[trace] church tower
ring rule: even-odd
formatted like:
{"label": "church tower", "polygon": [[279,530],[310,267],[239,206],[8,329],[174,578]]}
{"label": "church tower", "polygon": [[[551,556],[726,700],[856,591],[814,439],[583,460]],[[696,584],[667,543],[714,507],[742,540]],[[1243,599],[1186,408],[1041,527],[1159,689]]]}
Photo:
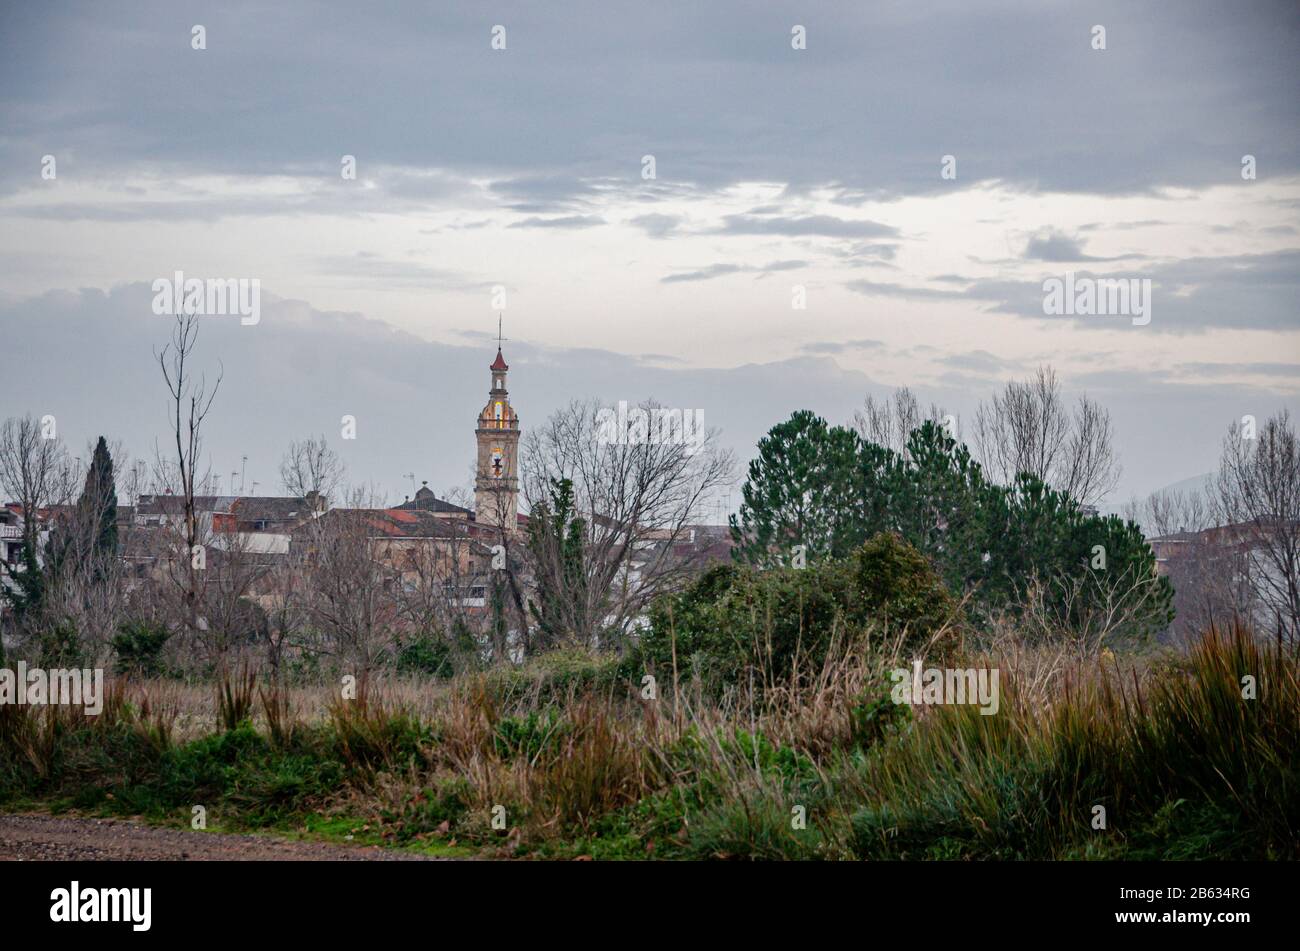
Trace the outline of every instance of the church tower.
{"label": "church tower", "polygon": [[499,341],[498,352],[491,366],[491,387],[488,403],[478,416],[476,429],[477,453],[475,488],[475,522],[514,531],[517,525],[519,483],[518,478],[517,455],[520,432],[518,418],[508,399],[506,380],[508,366],[503,357]]}

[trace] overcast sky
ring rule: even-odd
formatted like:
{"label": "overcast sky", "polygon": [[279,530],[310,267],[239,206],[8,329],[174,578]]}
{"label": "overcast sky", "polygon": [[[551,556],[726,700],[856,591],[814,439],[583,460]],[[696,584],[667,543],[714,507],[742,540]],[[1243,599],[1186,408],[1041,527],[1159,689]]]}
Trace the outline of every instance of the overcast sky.
{"label": "overcast sky", "polygon": [[[964,418],[998,386],[1049,361],[1072,393],[1087,392],[1112,411],[1125,473],[1112,503],[1209,470],[1230,421],[1300,405],[1300,6],[1292,2],[773,2],[109,3],[83,2],[0,6],[0,415],[53,413],[71,445],[103,433],[145,456],[166,433],[163,384],[151,362],[169,327],[150,311],[150,282],[173,274],[261,280],[262,321],[209,317],[201,329],[199,361],[226,372],[206,447],[225,485],[245,454],[259,493],[277,492],[276,464],[287,441],[323,431],[343,451],[354,479],[375,481],[396,500],[425,478],[438,492],[469,483],[474,417],[485,401],[497,319],[492,288],[502,285],[511,392],[525,429],[573,396],[698,408],[744,461],[762,432],[801,407],[847,422],[865,397],[905,384]],[[1152,280],[1151,322],[1044,315],[1042,282],[1067,273]],[[358,417],[357,440],[337,441],[341,414]],[[344,155],[356,157],[356,179],[339,174]],[[504,26],[505,50],[491,48],[494,26]],[[806,49],[791,48],[796,24],[806,32]],[[194,26],[202,25],[207,49],[192,48]],[[956,178],[941,176],[944,156],[954,156]]]}

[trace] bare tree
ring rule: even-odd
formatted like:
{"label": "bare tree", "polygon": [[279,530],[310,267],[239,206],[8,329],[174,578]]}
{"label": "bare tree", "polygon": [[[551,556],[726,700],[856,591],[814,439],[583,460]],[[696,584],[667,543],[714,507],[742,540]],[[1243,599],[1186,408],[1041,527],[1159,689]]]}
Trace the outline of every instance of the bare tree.
{"label": "bare tree", "polygon": [[1194,488],[1188,490],[1166,489],[1155,492],[1140,501],[1135,499],[1125,504],[1123,514],[1125,518],[1140,525],[1148,538],[1156,538],[1184,532],[1199,532],[1212,526],[1215,522],[1210,500],[1204,491]]}
{"label": "bare tree", "polygon": [[1255,438],[1249,438],[1242,426],[1234,422],[1225,437],[1215,486],[1217,507],[1226,533],[1238,539],[1250,556],[1250,583],[1263,605],[1288,627],[1293,637],[1300,636],[1300,448],[1288,412],[1284,410],[1268,419]]}
{"label": "bare tree", "polygon": [[40,530],[39,513],[52,504],[67,502],[76,479],[65,450],[53,431],[49,430],[33,416],[7,418],[0,430],[0,488],[7,498],[18,503],[22,509],[24,542],[32,552],[36,550]]}
{"label": "bare tree", "polygon": [[402,627],[425,637],[442,639],[457,666],[472,666],[487,653],[483,647],[490,647],[493,654],[506,653],[508,627],[483,608],[501,609],[501,591],[495,587],[505,572],[491,568],[497,554],[491,546],[494,535],[464,518],[437,519],[437,536],[412,540],[399,551],[391,552],[387,561],[400,572],[395,597]]}
{"label": "bare tree", "polygon": [[1109,411],[1085,395],[1080,397],[1073,412],[1067,440],[1056,470],[1046,481],[1059,487],[1084,505],[1097,505],[1113,490],[1118,482],[1122,470],[1115,451]]}
{"label": "bare tree", "polygon": [[1109,412],[1086,396],[1081,397],[1072,413],[1063,399],[1055,372],[1049,367],[1041,367],[1032,379],[1022,382],[1012,382],[977,410],[973,436],[974,449],[983,468],[996,481],[1009,485],[1021,472],[1036,476],[1053,488],[1065,492],[1084,505],[1096,505],[1115,487],[1121,471],[1113,446],[1113,435]]}
{"label": "bare tree", "polygon": [[319,652],[356,666],[362,675],[370,672],[390,646],[390,638],[397,615],[394,587],[398,581],[394,572],[384,565],[374,549],[375,536],[380,533],[374,522],[376,512],[374,500],[363,490],[353,490],[348,504],[300,526],[306,573],[301,593],[307,621],[322,640],[311,646]]}
{"label": "bare tree", "polygon": [[271,569],[273,556],[259,550],[252,542],[252,536],[235,531],[213,532],[210,554],[205,569],[207,574],[203,602],[203,622],[195,637],[212,661],[220,664],[232,649],[246,648],[258,643],[265,643],[268,637],[266,613],[257,598],[264,593],[264,582]]}
{"label": "bare tree", "polygon": [[323,434],[319,439],[313,438],[292,442],[281,462],[280,473],[284,488],[291,495],[303,498],[318,498],[328,500],[338,489],[344,477],[344,466],[339,456],[327,443]]}
{"label": "bare tree", "polygon": [[[48,626],[63,624],[69,633],[75,633],[77,655],[83,659],[100,660],[108,656],[111,640],[126,612],[127,589],[124,565],[121,555],[121,520],[117,516],[117,482],[107,478],[107,473],[92,466],[85,467],[84,487],[75,505],[63,506],[53,520],[51,548],[56,551],[57,569],[47,579],[44,609]],[[109,458],[124,459],[120,444],[109,446]],[[94,459],[94,446],[88,445],[87,458]]]}
{"label": "bare tree", "polygon": [[854,415],[854,425],[864,439],[891,450],[900,455],[905,455],[907,443],[912,432],[928,420],[942,424],[945,416],[943,409],[932,403],[927,413],[923,415],[917,399],[908,387],[901,387],[888,397],[877,400],[869,395],[865,399],[863,409]]}
{"label": "bare tree", "polygon": [[[673,416],[651,401],[638,407],[648,421],[645,433],[630,432],[609,437],[610,411],[593,402],[574,402],[553,414],[543,427],[530,431],[523,441],[523,492],[536,526],[530,545],[530,564],[539,590],[553,595],[547,608],[557,613],[566,637],[590,646],[617,640],[637,625],[652,598],[682,583],[699,563],[686,542],[691,525],[699,521],[715,493],[732,480],[733,458],[717,446],[716,431],[699,432],[695,442],[673,436]],[[542,520],[558,516],[553,500],[558,486],[570,485],[574,520],[543,533]],[[560,539],[571,532],[580,539],[579,558]]]}
{"label": "bare tree", "polygon": [[[76,483],[76,463],[68,457],[53,428],[53,420],[41,420],[29,415],[7,419],[0,429],[0,489],[7,498],[17,502],[21,509],[23,548],[22,568],[14,569],[0,559],[0,595],[14,602],[14,592],[25,590],[18,574],[27,572],[40,573],[40,578],[27,578],[36,584],[27,587],[21,602],[21,610],[8,619],[24,637],[41,634],[48,622],[48,607],[44,579],[44,553],[41,547],[41,536],[51,522],[47,517],[52,506],[65,504],[71,497]],[[4,658],[4,630],[0,627],[0,661]]]}
{"label": "bare tree", "polygon": [[197,339],[197,318],[190,313],[177,316],[170,343],[156,356],[169,392],[169,419],[174,437],[176,454],[172,462],[166,461],[160,450],[157,454],[157,468],[160,482],[173,484],[182,506],[183,523],[179,526],[184,541],[185,556],[172,562],[180,567],[184,584],[183,596],[185,625],[190,632],[199,631],[202,600],[201,565],[204,561],[199,550],[202,529],[195,506],[196,485],[202,480],[197,471],[202,443],[201,430],[221,383],[221,372],[209,393],[204,375],[196,381],[188,364]]}
{"label": "bare tree", "polygon": [[1015,614],[1018,636],[1030,643],[1071,643],[1082,657],[1094,654],[1103,647],[1142,634],[1145,620],[1161,595],[1162,581],[1156,573],[1135,563],[1116,575],[1088,569],[1082,573],[1062,573],[1048,577],[1031,576],[1023,594],[1017,598]]}
{"label": "bare tree", "polygon": [[[291,542],[289,550],[270,564],[261,580],[266,623],[260,632],[264,643],[266,660],[273,680],[279,681],[285,659],[292,648],[302,645],[303,636],[309,624],[310,556],[307,546]],[[309,537],[305,530],[304,537]]]}
{"label": "bare tree", "polygon": [[490,558],[486,573],[478,572],[493,613],[484,629],[490,656],[494,660],[512,658],[518,654],[527,655],[532,649],[527,592],[533,580],[527,537],[519,533],[518,499],[508,488],[495,488],[474,496],[480,507],[475,514],[476,540],[484,546]]}
{"label": "bare tree", "polygon": [[1247,555],[1219,530],[1218,506],[1208,489],[1167,489],[1156,492],[1141,500],[1132,500],[1124,506],[1123,517],[1140,525],[1147,538],[1152,540],[1164,574],[1173,584],[1175,618],[1170,631],[1176,641],[1190,643],[1201,636],[1212,623],[1235,617],[1253,617],[1257,615],[1259,601],[1248,582],[1250,572]]}

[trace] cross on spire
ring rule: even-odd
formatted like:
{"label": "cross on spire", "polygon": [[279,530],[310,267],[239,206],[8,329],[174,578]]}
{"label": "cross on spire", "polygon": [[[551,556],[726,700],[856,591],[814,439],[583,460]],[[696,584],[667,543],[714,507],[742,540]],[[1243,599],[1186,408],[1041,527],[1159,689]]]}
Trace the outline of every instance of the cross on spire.
{"label": "cross on spire", "polygon": [[[508,366],[505,361],[502,354],[502,345],[505,339],[502,330],[502,318],[499,313],[498,320],[498,353],[490,368],[494,373],[508,371]],[[496,377],[494,377],[494,391],[496,388]]]}

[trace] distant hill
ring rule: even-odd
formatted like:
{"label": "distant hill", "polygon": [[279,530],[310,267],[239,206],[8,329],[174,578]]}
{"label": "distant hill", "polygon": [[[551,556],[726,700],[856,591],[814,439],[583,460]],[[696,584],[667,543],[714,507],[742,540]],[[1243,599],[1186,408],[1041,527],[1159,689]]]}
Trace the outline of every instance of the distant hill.
{"label": "distant hill", "polygon": [[1187,478],[1163,487],[1157,491],[1163,492],[1172,491],[1186,492],[1193,491],[1208,491],[1213,485],[1215,473],[1208,472],[1203,474]]}

